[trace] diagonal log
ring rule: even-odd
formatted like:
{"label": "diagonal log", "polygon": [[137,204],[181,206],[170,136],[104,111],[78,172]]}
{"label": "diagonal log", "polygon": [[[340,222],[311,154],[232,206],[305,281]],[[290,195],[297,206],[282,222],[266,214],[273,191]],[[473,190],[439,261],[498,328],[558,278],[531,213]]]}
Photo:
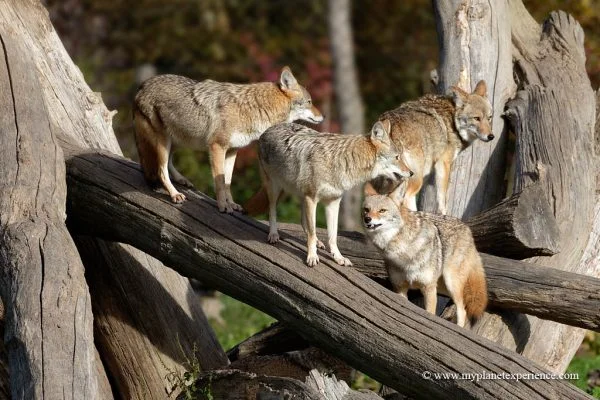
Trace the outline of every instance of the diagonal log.
{"label": "diagonal log", "polygon": [[172,204],[167,196],[149,191],[135,163],[111,155],[92,153],[71,156],[67,161],[69,194],[68,209],[70,225],[75,231],[131,244],[156,257],[184,276],[200,279],[215,288],[272,315],[299,333],[305,339],[394,389],[415,397],[442,398],[454,397],[483,399],[490,398],[589,398],[585,394],[564,381],[551,379],[529,380],[472,380],[450,379],[428,380],[423,375],[424,371],[459,373],[546,373],[524,357],[434,316],[400,298],[354,269],[342,267],[325,258],[317,268],[307,268],[303,262],[303,252],[294,240],[285,238],[276,247],[265,243],[265,231],[248,218],[218,214],[213,200],[191,191],[185,192],[189,200],[178,206]]}
{"label": "diagonal log", "polygon": [[[488,286],[489,306],[537,316],[541,318],[600,332],[600,279],[551,268],[538,267],[532,268],[530,263],[502,258],[486,254],[481,254],[485,269]],[[378,280],[387,282],[387,273],[381,256],[378,250],[366,242],[363,235],[355,232],[341,232],[338,243],[341,252],[353,262],[355,268],[366,275]],[[299,245],[305,242],[304,234],[301,227],[291,224],[283,224],[280,230],[294,238]],[[326,237],[326,230],[318,229],[318,236],[322,239]]]}

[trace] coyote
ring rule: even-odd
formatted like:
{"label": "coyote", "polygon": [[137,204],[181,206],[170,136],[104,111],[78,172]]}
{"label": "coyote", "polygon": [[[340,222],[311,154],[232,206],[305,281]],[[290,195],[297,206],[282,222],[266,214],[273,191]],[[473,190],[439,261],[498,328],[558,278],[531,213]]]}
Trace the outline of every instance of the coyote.
{"label": "coyote", "polygon": [[411,211],[403,205],[403,200],[408,183],[404,180],[390,195],[379,195],[368,182],[365,186],[365,199],[363,205],[363,221],[367,235],[378,249],[382,251],[392,286],[395,292],[406,298],[408,289],[419,288],[424,296],[426,311],[435,314],[437,291],[450,296],[456,305],[458,326],[464,327],[467,317],[473,322],[480,317],[487,305],[487,290],[485,276],[481,260],[475,246],[470,229],[458,219],[452,217]]}
{"label": "coyote", "polygon": [[134,107],[134,120],[135,136],[141,164],[147,181],[152,184],[160,183],[168,192],[173,202],[182,203],[186,197],[174,187],[171,180],[188,187],[194,186],[174,168],[171,156],[171,147],[174,140],[195,147],[209,148],[212,172],[219,211],[224,212],[243,211],[242,207],[233,201],[230,188],[233,169],[238,149],[258,139],[267,128],[278,123],[299,120],[318,123],[324,119],[312,102],[310,94],[299,84],[289,68],[284,66],[278,83],[268,82],[252,84],[240,84],[224,83],[208,80],[198,82],[182,76],[170,75],[160,75],[149,79],[142,84],[135,98]]}
{"label": "coyote", "polygon": [[398,159],[398,154],[389,137],[390,124],[386,120],[375,123],[369,135],[335,134],[321,134],[316,131],[298,124],[281,124],[269,128],[259,140],[259,157],[263,186],[267,194],[269,205],[269,218],[270,228],[268,238],[269,243],[276,243],[279,239],[276,220],[276,203],[283,189],[302,198],[302,225],[308,237],[308,252],[306,263],[311,267],[318,264],[317,246],[324,247],[318,241],[316,235],[315,219],[317,203],[321,200],[325,205],[329,249],[337,264],[350,266],[351,262],[341,254],[337,246],[337,232],[339,205],[344,191],[381,175],[394,179],[410,176],[410,171]]}
{"label": "coyote", "polygon": [[[440,213],[447,214],[447,190],[452,164],[459,152],[465,149],[477,139],[488,142],[495,138],[491,129],[492,108],[487,96],[486,82],[482,80],[476,86],[475,90],[470,94],[457,87],[452,87],[450,96],[434,95],[426,95],[416,100],[407,102],[395,109],[382,114],[379,118],[391,121],[391,138],[397,148],[402,149],[404,161],[415,174],[409,181],[404,204],[413,211],[417,210],[416,197],[422,187],[424,179],[434,169],[438,209]],[[377,186],[379,192],[387,191]],[[376,182],[372,183],[376,186],[380,185]]]}

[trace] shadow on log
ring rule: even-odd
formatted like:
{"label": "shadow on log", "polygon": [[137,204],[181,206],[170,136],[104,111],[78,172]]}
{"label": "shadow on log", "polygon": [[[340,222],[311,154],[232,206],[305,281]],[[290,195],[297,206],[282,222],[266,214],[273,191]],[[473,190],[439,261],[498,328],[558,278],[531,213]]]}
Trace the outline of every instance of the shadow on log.
{"label": "shadow on log", "polygon": [[452,379],[428,380],[423,371],[455,373],[479,373],[483,371],[512,374],[547,373],[527,359],[432,315],[413,305],[351,268],[341,267],[325,256],[316,268],[308,268],[303,262],[303,252],[295,240],[285,236],[277,246],[267,245],[264,226],[242,216],[235,217],[217,212],[214,200],[189,190],[185,192],[189,200],[177,207],[167,196],[149,191],[136,164],[119,157],[95,153],[74,155],[67,159],[69,197],[68,204],[69,222],[72,229],[81,233],[129,243],[156,257],[184,276],[199,279],[215,288],[273,316],[300,334],[303,338],[394,389],[415,397],[459,397],[467,399],[502,398],[518,396],[526,398],[589,398],[586,394],[566,382],[551,379],[529,380],[470,380]]}

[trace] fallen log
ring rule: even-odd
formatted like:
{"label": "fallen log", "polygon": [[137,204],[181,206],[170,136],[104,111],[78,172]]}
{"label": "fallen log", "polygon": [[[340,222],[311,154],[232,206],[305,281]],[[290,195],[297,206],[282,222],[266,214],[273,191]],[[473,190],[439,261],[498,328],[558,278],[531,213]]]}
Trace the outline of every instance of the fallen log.
{"label": "fallen log", "polygon": [[[541,318],[600,332],[600,279],[551,268],[547,268],[516,260],[510,260],[486,254],[481,254],[485,269],[488,286],[489,306],[516,311]],[[355,269],[387,285],[387,272],[384,266],[382,257],[377,249],[366,241],[362,234],[355,232],[341,232],[337,243],[341,252],[352,261]],[[300,249],[306,239],[301,227],[291,224],[282,224],[280,231],[292,236]],[[318,228],[317,233],[322,240],[326,237],[326,231]]]}
{"label": "fallen log", "polygon": [[470,228],[476,241],[477,249],[482,252],[507,258],[520,259],[536,256],[547,256],[557,254],[560,250],[559,244],[560,232],[545,192],[538,183],[526,187],[521,191],[504,200],[491,208],[469,218],[465,222]]}
{"label": "fallen log", "polygon": [[266,244],[264,230],[245,217],[217,213],[214,200],[192,191],[186,191],[188,202],[175,206],[166,195],[153,193],[148,189],[136,163],[104,153],[73,154],[67,159],[69,196],[68,205],[69,224],[74,231],[131,244],[156,257],[184,276],[201,280],[215,288],[273,316],[300,334],[303,338],[394,389],[415,397],[443,398],[456,397],[477,399],[496,398],[590,398],[568,383],[544,375],[538,380],[508,380],[428,379],[427,371],[462,374],[486,371],[499,374],[547,373],[527,359],[432,315],[404,300],[354,269],[339,266],[326,258],[315,268],[307,268],[295,241],[285,237],[277,246]]}

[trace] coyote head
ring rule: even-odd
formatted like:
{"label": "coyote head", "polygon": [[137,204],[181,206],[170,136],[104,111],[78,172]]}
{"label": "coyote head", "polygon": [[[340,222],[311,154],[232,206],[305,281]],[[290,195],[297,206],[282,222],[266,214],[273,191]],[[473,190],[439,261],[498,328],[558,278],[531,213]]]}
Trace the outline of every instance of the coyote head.
{"label": "coyote head", "polygon": [[390,194],[386,195],[379,194],[369,182],[365,184],[364,191],[365,196],[362,213],[364,226],[368,233],[401,227],[403,223],[402,215],[400,211],[407,185],[407,181],[405,178]]}
{"label": "coyote head", "polygon": [[297,82],[289,67],[286,66],[281,70],[279,86],[282,91],[291,101],[291,107],[287,122],[292,122],[297,120],[301,120],[313,123],[319,123],[323,121],[323,116],[319,111],[312,103],[311,97],[307,90]]}
{"label": "coyote head", "polygon": [[459,88],[454,86],[451,88],[452,96],[456,109],[454,119],[455,125],[462,139],[469,144],[478,138],[484,142],[488,142],[494,139],[491,126],[492,120],[492,108],[487,96],[487,89],[485,81],[481,80],[476,86],[475,90],[470,94]]}
{"label": "coyote head", "polygon": [[372,173],[371,179],[382,177],[397,180],[412,176],[413,173],[404,162],[401,153],[392,142],[390,136],[391,126],[390,121],[384,119],[375,123],[371,129],[370,140],[376,150],[376,155],[375,164]]}

